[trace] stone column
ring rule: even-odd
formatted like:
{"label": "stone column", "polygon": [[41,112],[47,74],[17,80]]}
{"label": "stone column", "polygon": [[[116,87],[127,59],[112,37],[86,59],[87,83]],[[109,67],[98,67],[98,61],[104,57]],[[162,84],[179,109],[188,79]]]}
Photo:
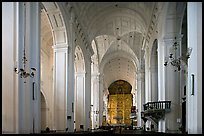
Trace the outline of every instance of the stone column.
{"label": "stone column", "polygon": [[33,101],[33,106],[31,110],[33,110],[32,117],[33,115],[32,122],[32,127],[33,133],[40,133],[41,131],[41,108],[40,94],[41,96],[40,87],[40,46],[40,37],[41,39],[40,32],[40,14],[41,12],[40,3],[34,2],[30,2],[28,5],[28,9],[29,9],[28,13],[30,18],[29,17],[29,22],[28,31],[30,31],[29,39],[28,39],[30,47],[29,49],[30,55],[30,68],[36,68],[36,70],[34,78],[31,78],[30,83],[30,90],[33,90],[33,94],[29,95],[34,97],[32,99]]}
{"label": "stone column", "polygon": [[[202,3],[200,2],[188,2],[187,5],[187,17],[188,43],[188,47],[192,47],[192,53],[188,61],[188,77],[187,96],[187,114],[186,116],[187,130],[189,134],[202,134],[202,83],[202,34]],[[194,77],[194,82],[193,80]]]}
{"label": "stone column", "polygon": [[[149,47],[146,47],[145,52],[145,103],[153,101],[151,99],[152,92],[151,91],[151,87],[150,80],[151,82],[150,77],[150,60]],[[146,128],[152,128],[150,127],[151,123],[148,119],[146,123]]]}
{"label": "stone column", "polygon": [[145,101],[145,96],[144,98],[145,94],[145,81],[144,83],[145,79],[144,81],[145,77],[144,70],[139,70],[137,73],[137,91],[136,89],[137,97],[137,110],[138,108],[137,117],[137,126],[139,127],[143,127],[143,120],[141,118],[141,113],[144,109],[143,110],[143,105]]}
{"label": "stone column", "polygon": [[[21,4],[21,9],[18,2],[3,2],[2,5],[2,59],[2,92],[2,133],[19,133],[19,128],[21,124],[20,123],[19,119],[20,115],[18,115],[24,112],[18,110],[21,108],[18,106],[20,102],[19,97],[19,95],[22,95],[23,91],[23,89],[21,93],[20,92],[18,84],[22,86],[25,85],[22,83],[21,85],[19,80],[23,80],[14,72],[14,67],[19,69],[19,63],[22,63],[23,45],[23,34],[23,19],[18,18],[18,16],[24,17],[23,16],[23,4]],[[18,11],[21,10],[21,12]],[[21,28],[19,27],[22,26]]]}
{"label": "stone column", "polygon": [[58,131],[63,131],[66,129],[67,125],[67,110],[66,112],[67,106],[67,90],[68,86],[67,82],[68,72],[68,45],[64,44],[60,45],[61,44],[58,44],[54,46],[54,128]]}
{"label": "stone column", "polygon": [[145,52],[145,57],[144,55],[145,61],[145,103],[146,103],[151,101],[151,95],[150,80],[150,64],[149,57],[150,59],[149,53],[149,49],[150,48],[146,47]]}
{"label": "stone column", "polygon": [[34,76],[32,79],[29,75],[27,78],[20,78],[19,76],[18,89],[18,132],[21,133],[39,133],[41,129],[40,112],[40,8],[39,3],[35,2],[28,2],[24,3],[18,3],[18,10],[17,10],[19,14],[16,16],[18,21],[19,21],[19,25],[17,30],[19,33],[19,42],[18,40],[19,48],[18,46],[19,57],[18,68],[22,68],[24,67],[22,62],[24,51],[24,45],[25,47],[25,56],[27,60],[25,66],[25,70],[27,73],[31,73],[31,68],[35,68],[37,70],[34,72]]}
{"label": "stone column", "polygon": [[74,101],[75,95],[75,73],[74,66],[75,44],[75,37],[74,22],[74,17],[72,9],[70,12],[71,16],[68,22],[68,25],[69,29],[67,29],[68,43],[69,46],[68,51],[68,67],[67,86],[68,84],[67,93],[67,118],[69,115],[69,119],[67,119],[67,124],[68,132],[74,132],[74,113],[76,112],[74,107],[75,103]]}
{"label": "stone column", "polygon": [[86,66],[85,71],[86,69],[85,80],[85,100],[84,104],[85,112],[84,110],[85,116],[85,124],[84,129],[86,132],[89,128],[90,130],[90,125],[91,121],[90,123],[91,118],[90,120],[91,110],[91,57],[90,59],[89,54],[85,54],[88,55],[87,59],[85,59],[85,64]]}
{"label": "stone column", "polygon": [[99,112],[98,114],[99,110],[99,96],[100,98],[99,93],[99,74],[93,74],[92,77],[93,93],[93,99],[92,97],[93,101],[93,117],[92,122],[93,120],[93,124],[92,128],[98,128],[99,126]]}
{"label": "stone column", "polygon": [[134,72],[135,77],[135,81],[132,86],[132,88],[131,93],[133,97],[132,101],[133,99],[133,106],[136,106],[137,109],[137,97],[136,93],[137,87],[137,79],[136,81],[137,77],[136,72]]}
{"label": "stone column", "polygon": [[85,126],[85,98],[86,93],[85,95],[85,72],[79,72],[81,73],[77,72],[79,73],[75,73],[75,128],[77,131],[81,130],[80,127],[80,125],[83,125],[83,130]]}
{"label": "stone column", "polygon": [[150,65],[150,70],[151,76],[150,74],[150,79],[151,83],[150,81],[151,87],[150,85],[151,89],[151,101],[153,102],[158,101],[158,69],[157,58],[157,54],[156,56],[154,52],[153,54],[155,55],[151,55],[151,61],[153,62],[150,62],[151,66]]}
{"label": "stone column", "polygon": [[[164,47],[164,43],[163,39],[158,39],[158,72],[159,70],[158,75],[158,101],[164,101],[165,99],[165,84],[164,69],[165,71],[164,62],[165,54],[166,54],[164,49],[165,45]],[[161,119],[163,120],[159,120],[158,125],[158,132],[165,132],[165,120]],[[164,59],[161,59],[162,58]]]}
{"label": "stone column", "polygon": [[104,92],[105,88],[104,90],[103,79],[104,78],[101,74],[99,77],[99,126],[102,126],[103,116],[103,98]]}
{"label": "stone column", "polygon": [[[107,116],[108,116],[108,94],[107,93],[104,93],[104,95],[103,95],[103,103],[105,104],[103,105],[103,118],[104,116],[106,117],[106,122],[107,122]],[[103,125],[103,122],[102,122],[102,125]],[[103,120],[104,121],[104,120]]]}
{"label": "stone column", "polygon": [[133,103],[133,107],[134,106],[138,107],[136,105],[137,102],[136,93],[134,92],[132,93],[133,99],[132,98]]}
{"label": "stone column", "polygon": [[[175,72],[175,69],[177,69],[177,67],[175,67],[170,64],[169,65],[165,67],[164,71],[165,79],[165,100],[170,100],[171,102],[171,112],[165,114],[165,124],[166,132],[176,132],[180,131],[177,129],[181,126],[179,126],[179,122],[177,122],[177,119],[180,118],[181,109],[180,104],[180,79],[179,72]],[[169,36],[164,38],[165,54],[164,56],[169,56],[169,53],[170,49],[174,43],[175,42],[174,37],[175,37],[172,33],[172,37],[170,34]],[[177,35],[177,41],[180,45],[181,41],[181,35]],[[178,48],[178,54],[179,52],[179,46]],[[181,55],[177,54],[178,57]]]}

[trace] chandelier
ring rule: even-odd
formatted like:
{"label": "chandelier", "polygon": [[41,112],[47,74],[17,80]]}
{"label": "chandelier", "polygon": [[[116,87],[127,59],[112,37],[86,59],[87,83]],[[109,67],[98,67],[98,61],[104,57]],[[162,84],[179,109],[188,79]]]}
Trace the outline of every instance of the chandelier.
{"label": "chandelier", "polygon": [[[25,6],[26,6],[24,2],[24,7],[25,7],[24,10],[24,27],[25,25],[24,30],[24,38],[23,42],[24,40],[23,46],[24,44],[23,55],[22,61],[23,65],[23,68],[21,68],[18,70],[19,69],[15,67],[14,70],[16,74],[20,74],[20,78],[22,78],[26,79],[28,77],[32,77],[33,79],[34,75],[34,71],[36,71],[36,69],[35,68],[31,68],[31,72],[26,72],[26,68],[25,70],[26,66],[27,58],[26,58],[25,43],[26,29],[26,7]],[[26,83],[26,81],[23,82]]]}
{"label": "chandelier", "polygon": [[190,47],[188,48],[185,56],[181,56],[177,57],[176,53],[179,46],[179,45],[176,40],[176,36],[175,39],[175,41],[171,48],[170,49],[170,53],[168,57],[165,57],[165,61],[164,66],[166,66],[170,64],[175,67],[177,68],[173,71],[177,72],[175,71],[180,71],[181,69],[181,65],[183,64],[187,65],[187,61],[190,57],[192,50],[192,48]]}

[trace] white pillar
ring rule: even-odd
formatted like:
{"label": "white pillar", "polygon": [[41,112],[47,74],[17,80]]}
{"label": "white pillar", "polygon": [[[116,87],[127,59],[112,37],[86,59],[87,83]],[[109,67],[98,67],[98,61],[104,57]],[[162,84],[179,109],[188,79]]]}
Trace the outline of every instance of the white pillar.
{"label": "white pillar", "polygon": [[157,55],[157,53],[154,53],[158,51],[154,50],[152,52],[151,59],[150,65],[151,63],[150,70],[150,75],[151,73],[150,77],[150,81],[151,87],[150,85],[151,89],[151,98],[152,102],[158,101],[158,67],[157,58],[158,60]]}
{"label": "white pillar", "polygon": [[[19,133],[19,122],[18,118],[19,114],[18,99],[19,95],[18,82],[18,76],[14,71],[14,67],[18,67],[18,64],[15,62],[22,62],[22,58],[18,52],[18,46],[23,44],[22,43],[20,44],[19,37],[23,37],[21,30],[19,30],[19,25],[18,20],[20,20],[18,16],[20,15],[19,10],[19,6],[17,2],[3,2],[2,5],[2,58],[2,89],[2,133]],[[22,54],[22,46],[21,49],[21,56]]]}
{"label": "white pillar", "polygon": [[[104,93],[103,98],[103,105],[104,103],[103,108],[103,117],[105,117],[106,117],[106,121],[107,123],[108,109],[108,94]],[[104,118],[103,118],[102,125],[103,125]]]}
{"label": "white pillar", "polygon": [[103,116],[103,102],[104,88],[103,81],[104,79],[102,78],[104,78],[101,74],[99,77],[99,126],[102,126]]}
{"label": "white pillar", "polygon": [[[200,2],[188,2],[187,5],[187,17],[188,43],[188,47],[192,47],[192,53],[188,61],[188,77],[187,98],[187,130],[189,134],[202,134],[202,3]],[[193,75],[194,77],[194,84],[193,81]]]}
{"label": "white pillar", "polygon": [[[159,70],[158,75],[158,101],[164,101],[166,97],[165,96],[165,73],[164,75],[165,71],[164,73],[165,68],[164,66],[165,50],[164,50],[165,48],[163,39],[158,39],[158,72]],[[158,125],[158,132],[165,132],[165,120],[159,120]],[[162,58],[164,59],[161,59]]]}
{"label": "white pillar", "polygon": [[64,44],[65,45],[55,45],[54,48],[54,128],[58,131],[63,131],[66,129],[67,125],[67,110],[66,112],[67,106],[67,90],[68,86],[67,82],[68,72],[68,45]]}
{"label": "white pillar", "polygon": [[[149,47],[146,47],[145,52],[145,103],[151,102],[152,101],[151,98],[152,93],[151,91],[151,87],[150,80],[151,82],[150,77],[150,60]],[[152,128],[150,127],[151,123],[148,119],[146,123],[146,128]]]}
{"label": "white pillar", "polygon": [[133,82],[131,93],[133,97],[132,102],[133,100],[133,106],[136,106],[137,109],[137,97],[136,93],[138,92],[136,92],[137,88],[137,82],[136,78],[137,78],[136,72],[134,72],[135,78],[135,82]]}
{"label": "white pillar", "polygon": [[131,93],[133,97],[132,102],[133,100],[133,106],[136,106],[137,108],[136,103],[137,99],[136,96],[136,92],[132,92],[134,93]]}
{"label": "white pillar", "polygon": [[106,118],[106,124],[108,121],[108,94],[105,94],[104,97],[104,104],[105,110],[103,116],[107,117]]}
{"label": "white pillar", "polygon": [[17,101],[18,107],[17,111],[18,119],[17,118],[18,124],[17,132],[20,133],[40,133],[41,126],[40,119],[40,63],[40,10],[39,3],[33,2],[34,3],[27,2],[25,3],[18,3],[16,9],[17,7],[17,13],[16,18],[19,24],[18,25],[16,30],[20,33],[16,35],[16,39],[18,39],[18,45],[19,51],[18,62],[17,66],[18,70],[23,67],[22,58],[23,60],[24,48],[24,44],[25,46],[26,58],[27,60],[25,66],[25,70],[27,73],[31,73],[31,68],[35,68],[37,72],[34,72],[34,79],[29,76],[26,78],[19,78],[18,87],[18,96]]}
{"label": "white pillar", "polygon": [[99,96],[100,98],[99,93],[99,74],[94,74],[92,75],[92,79],[93,91],[92,89],[93,93],[93,97],[92,95],[93,99],[92,97],[93,101],[93,113],[92,111],[93,115],[92,122],[93,122],[92,124],[92,128],[98,128],[99,126],[99,112],[98,114],[99,110]]}
{"label": "white pillar", "polygon": [[150,59],[149,54],[149,49],[150,48],[146,47],[145,52],[145,103],[150,102],[151,101],[151,97],[150,84],[150,64],[149,57]]}
{"label": "white pillar", "polygon": [[86,96],[85,91],[85,72],[79,72],[81,73],[77,72],[79,73],[75,73],[75,128],[77,131],[81,130],[80,127],[80,125],[83,125],[83,130],[85,126],[85,94]]}
{"label": "white pillar", "polygon": [[75,115],[74,117],[75,110],[74,106],[75,104],[74,100],[75,96],[75,73],[74,66],[75,44],[75,34],[74,25],[73,23],[74,19],[73,12],[71,12],[71,17],[68,23],[69,23],[69,28],[67,32],[68,40],[68,46],[69,44],[68,53],[68,65],[67,86],[68,84],[67,93],[67,124],[68,132],[74,132],[74,121]]}
{"label": "white pillar", "polygon": [[143,108],[143,104],[146,104],[144,103],[145,101],[144,97],[145,95],[145,89],[144,76],[145,78],[144,70],[141,70],[137,72],[137,91],[136,89],[137,96],[137,110],[138,108],[137,117],[137,126],[139,127],[143,127],[143,120],[141,118],[141,113],[144,109]]}
{"label": "white pillar", "polygon": [[40,3],[35,2],[31,2],[26,6],[28,6],[29,22],[28,31],[30,31],[30,33],[28,35],[29,38],[28,38],[30,49],[29,47],[30,57],[30,68],[36,68],[36,70],[34,78],[31,78],[30,81],[30,90],[33,90],[33,94],[30,94],[31,97],[33,97],[32,102],[33,107],[32,107],[31,111],[33,111],[32,116],[33,116],[32,121],[32,127],[33,133],[40,133],[41,131],[41,101],[40,94],[41,96],[40,87],[40,45],[40,22],[41,18],[40,17],[41,10],[40,7]]}
{"label": "white pillar", "polygon": [[[165,114],[165,121],[166,127],[165,125],[166,130],[164,131],[172,133],[180,131],[179,130],[180,125],[177,121],[178,118],[182,118],[180,116],[181,111],[180,100],[180,79],[179,72],[175,72],[174,70],[178,68],[176,67],[175,67],[170,64],[169,65],[165,67],[165,100],[170,100],[171,102],[171,112]],[[172,36],[166,37],[164,40],[165,52],[165,56],[169,57],[169,51],[175,41],[174,39],[174,35],[172,33]],[[177,42],[180,43],[181,39],[181,34],[179,37],[177,34]],[[179,47],[178,49],[178,53],[179,53]],[[177,54],[177,56],[181,56],[178,54]]]}
{"label": "white pillar", "polygon": [[[85,101],[84,105],[85,111],[85,124],[84,129],[86,132],[89,128],[90,130],[91,121],[90,123],[91,117],[90,119],[91,111],[91,59],[90,57],[86,57],[89,59],[85,59],[85,63],[86,67],[85,68],[86,72],[85,79]],[[88,55],[87,53],[86,55]]]}

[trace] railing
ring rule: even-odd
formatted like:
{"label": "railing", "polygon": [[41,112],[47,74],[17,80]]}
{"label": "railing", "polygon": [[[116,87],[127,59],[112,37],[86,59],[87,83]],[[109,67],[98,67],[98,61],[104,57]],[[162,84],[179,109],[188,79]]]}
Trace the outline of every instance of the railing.
{"label": "railing", "polygon": [[144,111],[150,109],[170,109],[171,105],[171,101],[159,101],[157,102],[149,102],[143,105],[144,107]]}

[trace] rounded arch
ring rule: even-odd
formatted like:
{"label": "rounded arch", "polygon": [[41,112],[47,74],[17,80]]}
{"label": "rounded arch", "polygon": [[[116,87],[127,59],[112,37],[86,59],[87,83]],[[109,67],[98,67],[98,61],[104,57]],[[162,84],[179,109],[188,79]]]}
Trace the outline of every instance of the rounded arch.
{"label": "rounded arch", "polygon": [[109,91],[109,95],[122,94],[131,94],[132,87],[130,83],[124,80],[118,80],[113,82],[109,85],[108,89]]}
{"label": "rounded arch", "polygon": [[77,45],[75,49],[75,59],[74,63],[75,69],[75,73],[84,72],[85,72],[85,62],[83,53],[81,48],[79,48],[81,47]]}
{"label": "rounded arch", "polygon": [[159,40],[155,39],[152,45],[151,51],[150,64],[151,66],[155,65],[153,66],[157,66],[157,62],[158,64],[157,59],[156,57],[158,56],[157,48],[158,50],[158,41]]}
{"label": "rounded arch", "polygon": [[64,19],[64,15],[62,11],[63,9],[59,3],[55,2],[41,2],[42,6],[43,7],[50,24],[52,32],[53,38],[53,43],[54,45],[63,44],[67,44],[68,40],[67,42],[67,33]]}
{"label": "rounded arch", "polygon": [[183,18],[186,5],[186,3],[184,2],[169,2],[165,3],[164,7],[165,7],[163,11],[162,18],[163,16],[164,20],[160,22],[163,24],[161,28],[162,29],[162,33],[166,38],[170,38],[174,39],[175,36],[179,38],[181,38],[180,33],[181,35],[182,25],[182,20]]}

